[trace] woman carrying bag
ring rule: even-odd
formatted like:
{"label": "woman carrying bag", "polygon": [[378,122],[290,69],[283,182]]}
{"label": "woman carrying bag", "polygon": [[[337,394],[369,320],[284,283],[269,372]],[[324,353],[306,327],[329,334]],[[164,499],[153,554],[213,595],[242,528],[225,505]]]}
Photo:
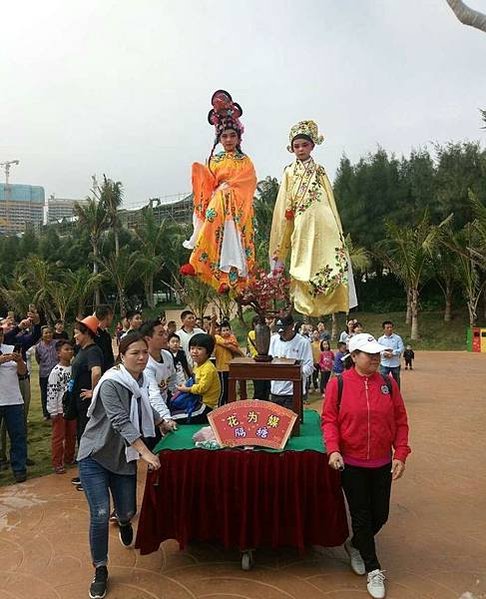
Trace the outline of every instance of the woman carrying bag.
{"label": "woman carrying bag", "polygon": [[331,467],[342,471],[341,480],[351,516],[353,536],[345,545],[353,571],[360,575],[367,574],[367,590],[372,598],[381,599],[385,597],[385,577],[376,553],[375,536],[388,519],[391,488],[392,482],[400,478],[404,472],[406,459],[411,450],[408,445],[408,418],[402,397],[395,381],[378,373],[381,352],[387,349],[366,332],[349,338],[349,350],[354,366],[331,380],[327,386],[322,416],[324,437]]}

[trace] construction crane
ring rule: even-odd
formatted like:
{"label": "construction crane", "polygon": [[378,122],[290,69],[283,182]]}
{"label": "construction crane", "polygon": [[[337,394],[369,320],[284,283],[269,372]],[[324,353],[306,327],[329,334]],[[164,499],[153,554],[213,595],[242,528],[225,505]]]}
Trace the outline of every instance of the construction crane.
{"label": "construction crane", "polygon": [[11,229],[10,216],[10,192],[9,179],[10,169],[12,165],[19,165],[19,160],[13,160],[11,161],[7,161],[0,163],[0,167],[3,167],[5,174],[5,219],[6,229]]}

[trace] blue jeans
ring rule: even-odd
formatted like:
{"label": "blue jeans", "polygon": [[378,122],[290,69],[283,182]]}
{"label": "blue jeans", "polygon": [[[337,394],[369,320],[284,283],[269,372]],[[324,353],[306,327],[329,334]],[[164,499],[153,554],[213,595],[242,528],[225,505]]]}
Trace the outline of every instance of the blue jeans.
{"label": "blue jeans", "polygon": [[24,418],[24,404],[16,405],[0,405],[0,424],[5,421],[5,425],[10,441],[10,460],[12,471],[16,474],[25,474],[26,470],[27,445],[26,436],[26,430]]}
{"label": "blue jeans", "polygon": [[388,376],[390,373],[397,383],[399,388],[400,388],[400,366],[394,367],[392,367],[380,365],[380,373],[384,376]]}
{"label": "blue jeans", "polygon": [[80,478],[90,509],[90,524],[89,537],[92,560],[95,567],[107,564],[108,556],[109,521],[110,511],[110,490],[113,497],[116,514],[121,525],[128,523],[136,512],[136,475],[121,475],[113,473],[102,466],[91,457],[83,458],[78,464]]}

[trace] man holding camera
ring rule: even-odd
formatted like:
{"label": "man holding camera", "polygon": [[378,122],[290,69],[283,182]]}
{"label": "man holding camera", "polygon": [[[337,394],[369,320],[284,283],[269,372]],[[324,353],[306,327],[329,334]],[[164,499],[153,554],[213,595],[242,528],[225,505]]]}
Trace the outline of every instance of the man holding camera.
{"label": "man holding camera", "polygon": [[[4,332],[4,344],[9,345],[18,346],[23,359],[27,364],[27,371],[25,375],[19,377],[19,382],[20,390],[24,404],[24,419],[27,435],[27,421],[31,398],[30,377],[26,352],[39,341],[41,334],[40,316],[34,304],[30,304],[27,316],[17,324],[15,324],[14,318],[9,316],[2,321],[0,325]],[[2,421],[0,425],[0,470],[8,468],[6,453],[7,449],[5,421]],[[33,460],[27,458],[27,466],[35,465]]]}
{"label": "man holding camera", "polygon": [[10,463],[16,482],[23,482],[27,479],[26,468],[27,450],[25,421],[24,420],[24,402],[20,391],[19,378],[27,376],[27,368],[22,356],[20,347],[4,344],[4,329],[0,326],[0,425],[4,422],[10,441]]}

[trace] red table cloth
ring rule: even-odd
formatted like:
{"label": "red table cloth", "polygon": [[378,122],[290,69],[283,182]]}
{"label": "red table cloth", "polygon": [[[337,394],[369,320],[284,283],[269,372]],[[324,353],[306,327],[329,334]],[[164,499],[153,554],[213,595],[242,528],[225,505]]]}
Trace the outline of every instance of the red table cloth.
{"label": "red table cloth", "polygon": [[309,545],[337,546],[342,544],[349,534],[339,473],[329,468],[327,454],[314,451],[286,451],[278,453],[235,449],[212,451],[201,449],[167,450],[158,453],[163,467],[158,471],[148,473],[135,546],[144,554],[155,552],[166,539],[177,539],[182,550],[189,542],[219,542],[226,548],[236,547],[242,550],[260,547],[294,547],[301,551]]}

